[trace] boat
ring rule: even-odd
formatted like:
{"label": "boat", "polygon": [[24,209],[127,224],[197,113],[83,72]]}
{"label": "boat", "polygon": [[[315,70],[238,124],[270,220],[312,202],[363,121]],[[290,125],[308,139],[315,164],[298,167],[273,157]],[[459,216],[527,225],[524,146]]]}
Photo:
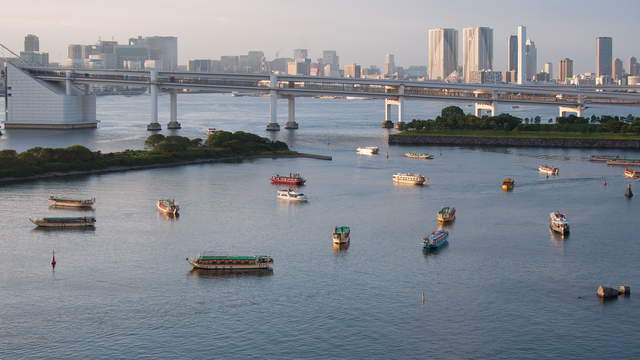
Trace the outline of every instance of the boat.
{"label": "boat", "polygon": [[553,166],[544,165],[540,165],[538,169],[538,171],[544,174],[553,176],[557,176],[559,173],[559,168],[551,167]]}
{"label": "boat", "polygon": [[262,269],[266,270],[271,269],[274,260],[269,256],[260,255],[258,256],[231,256],[219,255],[211,253],[201,253],[190,258],[186,258],[186,260],[194,269],[217,270],[257,270]]}
{"label": "boat", "polygon": [[415,152],[408,152],[404,154],[404,156],[409,158],[424,159],[433,159],[433,155],[425,153]]}
{"label": "boat", "polygon": [[628,178],[640,178],[640,171],[637,171],[629,168],[625,168],[624,172],[624,176]]}
{"label": "boat", "polygon": [[456,212],[455,208],[451,207],[444,207],[437,213],[438,221],[439,223],[443,224],[454,221],[455,219]]}
{"label": "boat", "polygon": [[53,206],[72,207],[78,207],[82,208],[91,207],[95,204],[95,198],[89,199],[74,199],[54,196],[50,196],[48,200]]}
{"label": "boat", "polygon": [[559,233],[564,236],[569,233],[570,226],[565,215],[559,211],[555,211],[550,213],[549,218],[550,216],[549,222],[551,230]]}
{"label": "boat", "polygon": [[423,185],[428,183],[428,178],[427,178],[420,174],[406,173],[397,173],[392,176],[393,183],[402,184],[419,185]]}
{"label": "boat", "polygon": [[357,153],[363,155],[371,155],[378,154],[379,150],[379,148],[375,146],[367,146],[363,147],[358,147],[356,150]]}
{"label": "boat", "polygon": [[178,215],[178,213],[180,208],[178,204],[172,199],[162,199],[157,201],[157,209],[166,214],[174,215]]}
{"label": "boat", "polygon": [[218,130],[215,128],[207,128],[205,132],[207,136],[208,135],[212,135],[216,133],[215,132]]}
{"label": "boat", "polygon": [[39,227],[54,227],[58,228],[73,227],[91,227],[95,226],[96,221],[95,217],[42,217],[44,218],[29,219],[31,222]]}
{"label": "boat", "polygon": [[367,97],[355,96],[346,96],[345,99],[348,100],[369,100],[372,98]]}
{"label": "boat", "polygon": [[282,176],[277,174],[271,177],[271,183],[274,184],[297,185],[304,185],[306,181],[299,173],[291,173],[287,176]]}
{"label": "boat", "polygon": [[611,160],[616,160],[621,158],[620,155],[591,155],[589,160],[592,161],[601,162],[605,162]]}
{"label": "boat", "polygon": [[292,201],[307,201],[307,197],[302,193],[298,192],[296,192],[292,189],[288,189],[284,190],[278,190],[277,193],[277,198],[280,199]]}
{"label": "boat", "polygon": [[505,178],[502,183],[501,187],[503,191],[511,191],[513,188],[515,184],[515,181],[511,178]]}
{"label": "boat", "polygon": [[337,245],[348,244],[350,241],[350,228],[347,226],[336,226],[333,231],[332,238],[333,244]]}
{"label": "boat", "polygon": [[619,159],[609,160],[607,161],[607,165],[626,166],[640,166],[640,159],[625,159],[621,158]]}
{"label": "boat", "polygon": [[513,109],[517,109],[521,107],[518,105],[513,105],[512,107]]}
{"label": "boat", "polygon": [[426,250],[434,250],[440,248],[444,246],[448,243],[448,237],[449,233],[444,230],[438,230],[433,232],[429,235],[423,239],[423,248]]}

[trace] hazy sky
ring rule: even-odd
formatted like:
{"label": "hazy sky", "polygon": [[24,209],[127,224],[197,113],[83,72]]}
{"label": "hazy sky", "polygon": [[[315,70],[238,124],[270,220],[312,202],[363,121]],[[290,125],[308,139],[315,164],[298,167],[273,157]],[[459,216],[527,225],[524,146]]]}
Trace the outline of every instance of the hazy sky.
{"label": "hazy sky", "polygon": [[240,55],[251,49],[263,50],[268,58],[273,58],[277,52],[282,56],[291,56],[292,48],[309,48],[313,59],[319,58],[323,49],[336,49],[343,65],[352,62],[381,65],[387,52],[395,54],[397,63],[404,66],[426,64],[426,30],[435,27],[459,28],[460,44],[463,27],[488,26],[494,28],[494,68],[503,70],[506,63],[506,45],[509,34],[515,33],[517,24],[527,25],[529,37],[536,42],[538,50],[538,68],[546,61],[552,61],[556,71],[558,59],[565,57],[575,59],[574,72],[594,71],[595,36],[613,36],[614,56],[625,60],[630,56],[640,57],[640,0],[532,0],[526,1],[500,0],[421,0],[313,0],[106,0],[1,0],[0,27],[0,42],[15,50],[22,50],[24,34],[33,33],[39,36],[41,49],[50,52],[51,61],[63,61],[66,57],[66,46],[71,43],[94,44],[99,38],[124,42],[130,37],[138,35],[173,35],[178,37],[179,57],[181,65],[193,58],[217,58],[222,55]]}

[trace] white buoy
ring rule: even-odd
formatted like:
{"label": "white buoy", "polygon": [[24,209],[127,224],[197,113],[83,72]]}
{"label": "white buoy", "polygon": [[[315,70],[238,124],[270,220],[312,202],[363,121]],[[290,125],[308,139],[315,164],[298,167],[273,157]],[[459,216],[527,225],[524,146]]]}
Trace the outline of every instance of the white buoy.
{"label": "white buoy", "polygon": [[421,291],[421,303],[424,304],[425,304],[426,298],[424,290],[422,293]]}

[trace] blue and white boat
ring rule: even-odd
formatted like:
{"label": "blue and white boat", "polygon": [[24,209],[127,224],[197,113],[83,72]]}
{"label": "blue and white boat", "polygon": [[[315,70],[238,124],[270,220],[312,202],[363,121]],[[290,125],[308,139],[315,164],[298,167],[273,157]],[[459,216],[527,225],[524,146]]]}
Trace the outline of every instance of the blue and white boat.
{"label": "blue and white boat", "polygon": [[423,247],[426,250],[432,250],[440,248],[448,244],[448,237],[449,233],[444,230],[438,230],[433,232],[422,240],[424,244]]}

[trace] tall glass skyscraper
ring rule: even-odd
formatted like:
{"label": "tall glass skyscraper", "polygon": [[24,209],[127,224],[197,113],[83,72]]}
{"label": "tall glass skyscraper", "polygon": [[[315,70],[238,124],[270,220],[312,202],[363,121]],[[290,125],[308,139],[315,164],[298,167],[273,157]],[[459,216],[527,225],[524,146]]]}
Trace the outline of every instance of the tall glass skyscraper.
{"label": "tall glass skyscraper", "polygon": [[596,40],[596,76],[612,76],[612,37],[597,37]]}
{"label": "tall glass skyscraper", "polygon": [[458,31],[450,28],[444,29],[430,29],[428,32],[428,78],[431,80],[444,80],[453,72],[457,69],[458,63]]}
{"label": "tall glass skyscraper", "polygon": [[470,81],[472,71],[491,70],[493,69],[493,29],[486,27],[474,27],[472,28],[465,28],[463,31],[463,53],[464,61],[463,65],[464,69],[464,77],[466,82]]}

